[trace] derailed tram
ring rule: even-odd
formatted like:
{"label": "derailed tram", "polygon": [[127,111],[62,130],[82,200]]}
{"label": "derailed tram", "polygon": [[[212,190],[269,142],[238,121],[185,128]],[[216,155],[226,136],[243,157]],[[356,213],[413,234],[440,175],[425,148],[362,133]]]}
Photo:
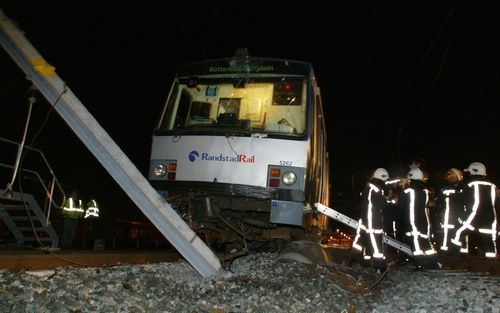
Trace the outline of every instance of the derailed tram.
{"label": "derailed tram", "polygon": [[329,163],[327,150],[325,123],[320,93],[311,64],[293,60],[253,57],[239,51],[235,57],[205,61],[179,66],[162,113],[153,135],[149,175],[150,182],[200,237],[216,251],[229,252],[244,250],[274,250],[291,240],[300,240],[327,227],[327,218],[314,212],[312,204],[319,202],[329,205]]}

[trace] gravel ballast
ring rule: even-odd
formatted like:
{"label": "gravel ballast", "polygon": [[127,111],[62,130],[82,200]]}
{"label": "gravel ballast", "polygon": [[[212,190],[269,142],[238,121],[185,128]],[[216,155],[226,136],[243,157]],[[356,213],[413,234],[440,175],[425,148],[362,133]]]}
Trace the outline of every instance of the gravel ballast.
{"label": "gravel ballast", "polygon": [[235,312],[408,312],[500,312],[500,277],[445,271],[414,271],[413,266],[403,266],[394,268],[388,272],[384,279],[374,286],[380,276],[370,269],[350,268],[340,264],[312,265],[286,260],[279,260],[274,252],[246,256],[235,260],[220,276],[204,279],[185,261],[165,263],[92,268],[61,267],[53,270],[27,271],[0,270],[0,312],[203,312],[212,313]]}

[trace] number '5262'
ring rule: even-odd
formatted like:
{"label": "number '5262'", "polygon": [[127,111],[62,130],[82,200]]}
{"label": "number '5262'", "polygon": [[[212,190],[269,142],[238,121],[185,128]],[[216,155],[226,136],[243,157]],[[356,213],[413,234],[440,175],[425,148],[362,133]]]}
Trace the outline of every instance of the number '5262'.
{"label": "number '5262'", "polygon": [[280,160],[279,163],[281,166],[292,166],[292,161],[286,161]]}

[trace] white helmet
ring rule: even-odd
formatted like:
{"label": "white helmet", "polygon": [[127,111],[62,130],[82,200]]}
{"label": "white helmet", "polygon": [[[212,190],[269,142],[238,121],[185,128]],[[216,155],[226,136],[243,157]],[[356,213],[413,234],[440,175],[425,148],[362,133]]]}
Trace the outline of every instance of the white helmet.
{"label": "white helmet", "polygon": [[448,170],[448,174],[450,174],[451,172],[451,174],[456,176],[458,181],[462,181],[463,179],[463,175],[462,171],[458,170],[460,169],[454,168],[452,168]]}
{"label": "white helmet", "polygon": [[383,168],[377,168],[373,174],[372,178],[376,178],[381,180],[383,181],[387,181],[389,178],[389,174],[387,170]]}
{"label": "white helmet", "polygon": [[419,180],[423,181],[423,176],[424,176],[422,171],[418,168],[414,168],[409,171],[407,177],[408,175],[408,179],[413,180]]}
{"label": "white helmet", "polygon": [[485,165],[479,162],[472,162],[467,169],[470,175],[475,175],[486,176],[486,169]]}

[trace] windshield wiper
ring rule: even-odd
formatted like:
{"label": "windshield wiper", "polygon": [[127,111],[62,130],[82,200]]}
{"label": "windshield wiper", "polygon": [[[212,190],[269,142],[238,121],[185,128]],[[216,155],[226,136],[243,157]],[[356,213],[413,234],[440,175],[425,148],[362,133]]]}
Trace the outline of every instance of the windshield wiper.
{"label": "windshield wiper", "polygon": [[195,125],[190,125],[184,128],[179,128],[174,130],[173,134],[176,136],[184,134],[194,132],[192,133],[197,133],[201,130],[207,129],[209,130],[214,127],[214,124],[193,124]]}

